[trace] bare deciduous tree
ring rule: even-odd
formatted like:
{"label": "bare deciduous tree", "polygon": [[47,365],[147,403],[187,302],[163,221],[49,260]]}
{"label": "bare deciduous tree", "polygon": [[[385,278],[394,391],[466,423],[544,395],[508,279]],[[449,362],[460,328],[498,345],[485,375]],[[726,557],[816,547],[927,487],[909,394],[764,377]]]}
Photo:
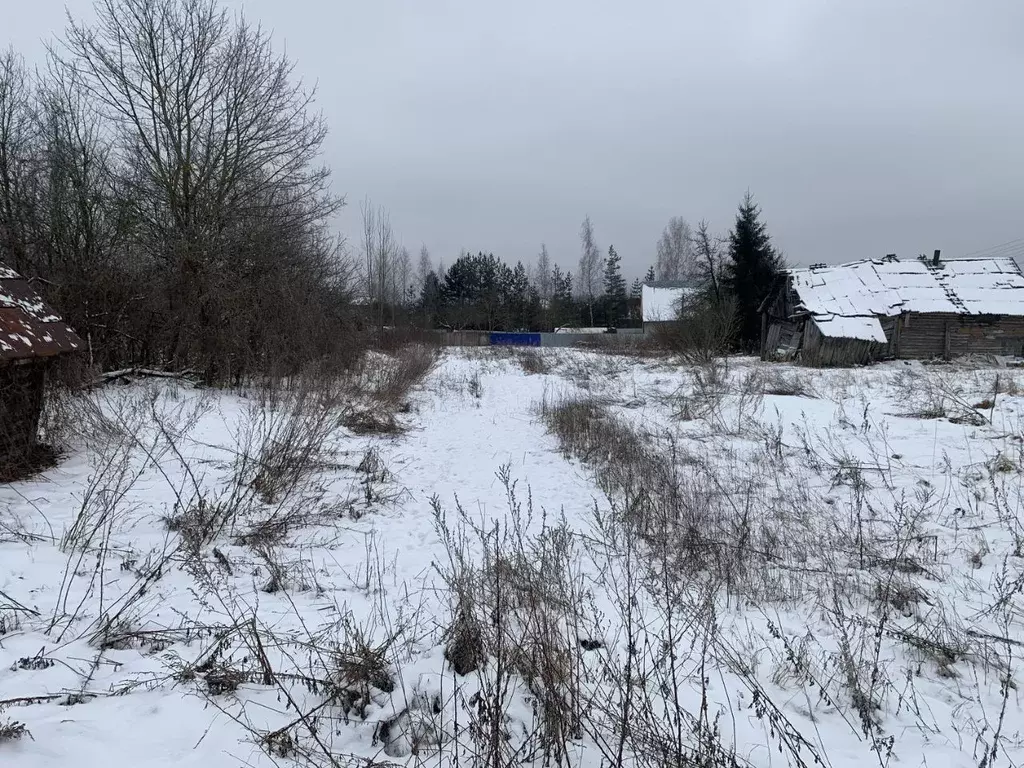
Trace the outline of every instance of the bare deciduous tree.
{"label": "bare deciduous tree", "polygon": [[364,257],[366,294],[377,319],[378,331],[382,338],[384,329],[386,306],[393,294],[392,290],[396,279],[399,248],[392,229],[388,212],[383,208],[375,209],[368,198],[361,204],[362,222],[362,248]]}
{"label": "bare deciduous tree", "polygon": [[[81,75],[81,83],[119,132],[119,149],[136,173],[128,178],[137,186],[138,213],[162,235],[187,240],[216,234],[229,218],[241,214],[298,216],[312,222],[334,212],[342,202],[327,192],[328,170],[314,164],[327,133],[321,114],[311,111],[313,94],[293,79],[294,64],[273,52],[268,34],[239,17],[236,21],[212,0],[99,0],[94,27],[72,20],[56,57]],[[289,204],[297,199],[305,202],[302,207]]]}
{"label": "bare deciduous tree", "polygon": [[415,277],[415,286],[418,294],[422,291],[428,276],[433,269],[430,253],[426,245],[421,246]]}
{"label": "bare deciduous tree", "polygon": [[93,362],[115,365],[117,360],[138,354],[142,343],[129,317],[134,313],[151,310],[139,259],[129,259],[132,224],[128,202],[114,178],[114,145],[73,72],[53,67],[38,89],[35,117],[40,138],[40,187],[38,198],[40,225],[38,250],[31,272],[48,276],[50,297],[88,342]]}
{"label": "bare deciduous tree", "polygon": [[693,238],[694,274],[703,289],[717,301],[723,300],[722,283],[725,267],[725,258],[724,239],[710,232],[709,224],[706,219],[702,219],[698,224],[696,232]]}
{"label": "bare deciduous tree", "polygon": [[658,280],[666,280],[677,281],[691,278],[693,270],[692,232],[688,223],[681,217],[672,217],[663,231],[657,246],[656,276]]}
{"label": "bare deciduous tree", "polygon": [[602,261],[600,251],[596,243],[592,222],[588,215],[584,220],[580,230],[581,253],[576,284],[580,297],[587,301],[589,309],[591,326],[594,324],[593,313],[595,297],[598,293],[602,276]]}
{"label": "bare deciduous tree", "polygon": [[31,203],[33,195],[29,188],[33,177],[32,168],[33,126],[31,108],[31,84],[28,70],[22,58],[12,48],[0,53],[0,247],[16,270],[24,271],[28,263],[31,234]]}
{"label": "bare deciduous tree", "polygon": [[411,282],[411,256],[407,248],[403,246],[399,251],[396,263],[395,276],[395,280],[394,303],[399,306],[404,307],[407,302],[409,289]]}
{"label": "bare deciduous tree", "polygon": [[546,302],[551,300],[553,293],[552,266],[546,244],[542,244],[537,263],[535,281],[538,293],[541,299]]}
{"label": "bare deciduous tree", "polygon": [[[277,296],[301,283],[301,272],[321,272],[336,255],[317,231],[344,201],[329,192],[329,171],[316,163],[326,134],[326,124],[312,108],[313,94],[294,78],[294,64],[273,51],[267,32],[217,7],[215,0],[99,0],[92,25],[70,19],[63,41],[51,51],[58,72],[73,73],[82,92],[92,101],[115,140],[116,157],[111,180],[122,189],[137,228],[133,238],[140,252],[159,260],[167,303],[167,354],[176,361],[201,356],[210,376],[220,364],[215,358],[236,357],[254,347],[252,338],[243,343],[241,325],[249,323],[249,333],[263,334],[272,318],[258,312],[254,297],[265,290]],[[255,314],[239,313],[242,303]]]}
{"label": "bare deciduous tree", "polygon": [[349,356],[359,345],[348,333],[350,268],[341,242],[326,227],[343,200],[329,192],[329,172],[317,161],[327,129],[287,58],[273,51],[268,33],[218,7],[217,0],[98,0],[93,22],[70,19],[64,37],[52,47],[44,74],[29,73],[14,53],[0,55],[0,250],[5,261],[31,277],[42,277],[46,294],[102,355],[94,361],[101,366],[176,366],[193,368],[220,382],[237,381],[247,373],[294,369],[329,355]]}

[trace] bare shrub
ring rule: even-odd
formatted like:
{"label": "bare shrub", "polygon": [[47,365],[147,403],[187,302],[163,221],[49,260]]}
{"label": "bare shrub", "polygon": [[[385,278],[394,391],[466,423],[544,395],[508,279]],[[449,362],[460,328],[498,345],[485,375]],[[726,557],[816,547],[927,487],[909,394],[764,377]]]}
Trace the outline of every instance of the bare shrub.
{"label": "bare shrub", "polygon": [[730,297],[718,299],[712,296],[696,295],[682,299],[676,318],[673,322],[658,324],[654,339],[658,344],[692,363],[706,363],[727,353],[730,349],[738,329],[736,300]]}
{"label": "bare shrub", "polygon": [[395,415],[409,410],[409,394],[416,385],[422,382],[437,364],[440,352],[439,347],[423,344],[408,344],[397,348],[390,355],[372,351],[365,355],[351,377],[347,380],[357,400],[350,404],[342,416],[342,424],[355,434],[399,434],[404,430]]}
{"label": "bare shrub", "polygon": [[[170,452],[180,457],[176,443],[195,426],[208,404],[200,398],[189,399],[176,403],[162,397],[159,388],[151,391],[138,391],[106,403],[107,417],[114,426],[109,436],[97,440],[89,458],[92,470],[71,523],[60,538],[60,547],[67,558],[49,628],[50,632],[64,621],[62,633],[68,629],[95,590],[103,590],[103,574],[113,534],[127,524],[128,517],[133,510],[130,493],[146,472],[151,469],[163,472],[161,462]],[[70,603],[72,591],[80,592],[75,603]],[[79,576],[88,576],[84,583],[75,583]]]}
{"label": "bare shrub", "polygon": [[439,353],[438,348],[421,344],[412,344],[401,347],[391,356],[378,356],[366,364],[375,367],[370,376],[369,396],[376,403],[398,409],[405,405],[411,389],[422,381],[437,364]]}
{"label": "bare shrub", "polygon": [[234,485],[228,495],[218,499],[210,499],[204,496],[197,496],[181,505],[176,505],[173,511],[163,520],[168,531],[179,534],[184,551],[191,556],[198,556],[201,551],[233,524],[248,499],[243,490]]}
{"label": "bare shrub", "polygon": [[31,739],[32,737],[31,733],[23,723],[13,720],[0,721],[0,744],[17,741],[27,736]]}
{"label": "bare shrub", "polygon": [[[494,521],[480,528],[458,504],[452,521],[436,497],[433,501],[436,525],[449,557],[447,566],[439,570],[449,590],[451,617],[446,637],[446,657],[460,676],[478,669],[481,688],[470,731],[480,757],[488,765],[510,765],[512,746],[506,723],[515,681],[522,681],[533,696],[537,710],[536,731],[519,751],[540,749],[549,760],[564,761],[567,744],[582,734],[582,683],[579,650],[580,611],[588,599],[573,564],[578,560],[571,535],[563,523],[550,526],[544,520],[538,533],[528,534],[534,512],[531,499],[521,503],[507,466],[497,474],[506,491],[508,511],[505,522]],[[478,560],[472,552],[483,550]]]}
{"label": "bare shrub", "polygon": [[625,529],[645,543],[664,567],[680,578],[696,583],[711,582],[741,599],[765,601],[792,600],[814,584],[779,566],[792,556],[804,561],[824,547],[810,511],[822,504],[812,493],[793,488],[778,474],[783,457],[778,453],[761,456],[754,471],[746,461],[725,462],[694,456],[669,438],[660,443],[638,432],[597,400],[571,397],[542,403],[542,415],[550,431],[557,436],[564,452],[591,464],[599,487],[613,500]]}
{"label": "bare shrub", "polygon": [[382,409],[378,406],[372,405],[367,407],[359,406],[351,406],[342,417],[341,423],[355,435],[396,435],[402,433],[403,429],[392,412]]}
{"label": "bare shrub", "polygon": [[464,676],[479,670],[486,661],[483,634],[483,630],[476,617],[480,614],[473,604],[472,585],[468,579],[456,578],[454,574],[448,585],[455,597],[451,618],[444,635],[444,657],[457,675]]}
{"label": "bare shrub", "polygon": [[947,374],[910,369],[901,373],[894,382],[901,400],[907,405],[900,415],[910,418],[927,419],[941,419],[945,418],[954,423],[978,426],[988,423],[987,418],[966,399],[965,394]]}
{"label": "bare shrub", "polygon": [[765,390],[762,368],[758,367],[734,367],[727,358],[719,357],[692,366],[690,386],[681,386],[673,396],[677,419],[688,420],[702,419],[713,433],[734,436],[753,434],[760,430],[759,417],[763,409]]}
{"label": "bare shrub", "polygon": [[393,692],[396,686],[390,666],[386,656],[388,649],[388,643],[371,645],[363,631],[354,627],[347,635],[343,646],[336,654],[335,669],[339,686],[348,689],[354,688],[364,692],[371,687],[387,693]]}
{"label": "bare shrub", "polygon": [[[590,553],[602,574],[601,583],[612,605],[609,642],[598,645],[587,694],[585,726],[606,764],[643,766],[688,765],[727,768],[748,765],[729,738],[721,720],[728,715],[713,704],[709,672],[728,670],[753,701],[752,716],[763,722],[766,731],[792,765],[807,766],[821,763],[818,751],[771,700],[751,669],[751,660],[734,650],[721,629],[716,606],[719,579],[697,577],[672,559],[671,552],[677,545],[674,538],[641,540],[624,520],[627,512],[615,503],[607,513],[595,507],[593,536],[587,537]],[[699,703],[693,704],[688,695],[699,691]]]}
{"label": "bare shrub", "polygon": [[797,371],[784,369],[776,366],[766,368],[761,371],[762,391],[765,395],[800,397],[815,397],[814,393]]}
{"label": "bare shrub", "polygon": [[236,437],[238,452],[234,471],[236,485],[250,485],[265,503],[272,504],[293,493],[317,471],[323,468],[331,450],[331,442],[339,428],[344,399],[340,381],[330,378],[309,376],[300,378],[292,388],[282,391],[271,402],[251,402]]}
{"label": "bare shrub", "polygon": [[526,374],[545,374],[550,373],[550,366],[543,353],[532,349],[525,349],[520,351],[517,357],[520,365]]}

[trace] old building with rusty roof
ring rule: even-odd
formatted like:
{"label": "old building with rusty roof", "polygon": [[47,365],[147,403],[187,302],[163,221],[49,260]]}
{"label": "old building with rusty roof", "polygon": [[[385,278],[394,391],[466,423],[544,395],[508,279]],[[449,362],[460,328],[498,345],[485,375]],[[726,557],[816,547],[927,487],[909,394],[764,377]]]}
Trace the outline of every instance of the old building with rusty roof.
{"label": "old building with rusty roof", "polygon": [[0,473],[9,474],[25,463],[29,463],[37,443],[37,435],[43,403],[46,366],[58,356],[83,350],[83,342],[55,311],[46,304],[27,280],[6,266],[0,265]]}

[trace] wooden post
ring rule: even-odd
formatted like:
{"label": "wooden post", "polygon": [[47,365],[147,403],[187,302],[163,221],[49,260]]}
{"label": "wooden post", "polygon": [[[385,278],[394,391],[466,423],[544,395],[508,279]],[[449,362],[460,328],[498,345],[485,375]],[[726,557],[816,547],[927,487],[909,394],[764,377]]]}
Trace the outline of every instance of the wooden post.
{"label": "wooden post", "polygon": [[949,361],[951,356],[950,351],[951,342],[950,325],[948,320],[944,322],[943,356],[943,359]]}

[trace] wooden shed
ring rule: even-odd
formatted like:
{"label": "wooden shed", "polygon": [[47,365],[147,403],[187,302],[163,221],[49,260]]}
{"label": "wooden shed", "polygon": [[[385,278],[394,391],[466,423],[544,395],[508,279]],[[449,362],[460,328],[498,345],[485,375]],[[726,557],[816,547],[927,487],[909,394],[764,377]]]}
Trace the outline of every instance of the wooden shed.
{"label": "wooden shed", "polygon": [[833,266],[821,265],[787,271],[762,305],[762,359],[790,359],[817,366],[853,365],[889,358],[917,359],[948,358],[969,354],[1024,356],[1024,275],[1011,257],[941,260],[938,251],[931,257],[902,262],[894,256]]}
{"label": "wooden shed", "polygon": [[70,327],[42,300],[26,279],[5,266],[0,265],[0,469],[9,472],[32,462],[43,403],[45,375],[48,364],[60,355],[81,350],[84,344]]}

